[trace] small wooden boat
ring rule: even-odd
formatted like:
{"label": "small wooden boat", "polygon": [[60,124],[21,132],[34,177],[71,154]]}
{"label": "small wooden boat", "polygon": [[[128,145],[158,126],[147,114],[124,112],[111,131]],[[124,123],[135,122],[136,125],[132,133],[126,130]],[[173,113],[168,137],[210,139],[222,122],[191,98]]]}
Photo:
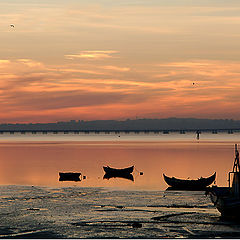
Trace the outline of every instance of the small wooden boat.
{"label": "small wooden boat", "polygon": [[112,178],[121,178],[129,180],[134,181],[134,178],[132,174],[112,174],[106,173],[103,177],[103,179],[107,179],[108,180]]}
{"label": "small wooden boat", "polygon": [[216,177],[216,173],[215,173],[209,177],[205,178],[202,177],[196,180],[188,180],[180,179],[173,177],[169,177],[164,174],[163,175],[165,182],[171,187],[167,189],[170,190],[190,190],[194,191],[205,190],[207,189],[205,188],[214,182]]}
{"label": "small wooden boat", "polygon": [[[229,186],[227,187],[220,187],[214,186],[210,188],[207,189],[206,194],[209,194],[211,200],[221,214],[222,217],[227,218],[240,218],[240,172],[239,157],[239,153],[237,149],[237,144],[235,144],[235,159],[234,163],[233,170],[232,172],[229,172],[228,177]],[[230,186],[231,175],[232,177],[232,186]]]}
{"label": "small wooden boat", "polygon": [[64,173],[63,172],[59,172],[59,181],[81,181],[80,176],[82,176],[81,173],[68,172]]}
{"label": "small wooden boat", "polygon": [[117,175],[115,174],[119,175],[123,175],[130,174],[133,172],[134,168],[134,166],[128,167],[129,168],[119,169],[112,168],[108,166],[107,167],[103,167],[103,168],[106,173],[106,174]]}

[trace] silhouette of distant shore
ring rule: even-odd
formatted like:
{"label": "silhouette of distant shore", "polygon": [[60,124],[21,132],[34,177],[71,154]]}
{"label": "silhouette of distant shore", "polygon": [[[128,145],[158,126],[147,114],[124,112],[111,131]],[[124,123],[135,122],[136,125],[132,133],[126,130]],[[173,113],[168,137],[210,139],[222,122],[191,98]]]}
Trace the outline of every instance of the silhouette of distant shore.
{"label": "silhouette of distant shore", "polygon": [[120,130],[118,131],[136,130],[140,131],[149,130],[193,130],[197,129],[199,130],[214,129],[218,130],[219,129],[240,129],[240,120],[224,119],[207,119],[185,118],[168,118],[164,119],[133,119],[135,120],[128,119],[123,121],[113,120],[97,120],[91,121],[75,120],[71,120],[67,122],[45,123],[36,123],[18,124],[20,123],[12,124],[0,124],[0,131],[40,131],[47,131],[51,130],[55,131],[74,130],[83,131],[106,130],[113,131]]}

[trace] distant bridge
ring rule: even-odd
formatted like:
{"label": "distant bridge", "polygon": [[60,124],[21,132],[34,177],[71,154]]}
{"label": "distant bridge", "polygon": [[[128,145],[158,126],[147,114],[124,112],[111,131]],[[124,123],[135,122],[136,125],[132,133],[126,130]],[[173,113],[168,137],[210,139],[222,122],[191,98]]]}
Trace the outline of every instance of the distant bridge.
{"label": "distant bridge", "polygon": [[99,133],[106,134],[121,134],[119,133],[129,134],[131,133],[138,134],[142,133],[147,134],[163,134],[176,133],[183,134],[191,132],[194,133],[198,134],[205,133],[213,133],[211,134],[224,133],[232,134],[235,132],[240,132],[240,128],[236,128],[232,129],[166,129],[159,130],[159,129],[153,130],[155,129],[147,130],[111,130],[107,129],[99,130],[87,130],[69,129],[61,130],[63,129],[55,130],[50,129],[44,130],[0,130],[0,134],[13,134],[17,133],[24,134],[28,133],[35,134],[81,134],[79,133],[88,134],[92,133],[97,134],[101,134]]}

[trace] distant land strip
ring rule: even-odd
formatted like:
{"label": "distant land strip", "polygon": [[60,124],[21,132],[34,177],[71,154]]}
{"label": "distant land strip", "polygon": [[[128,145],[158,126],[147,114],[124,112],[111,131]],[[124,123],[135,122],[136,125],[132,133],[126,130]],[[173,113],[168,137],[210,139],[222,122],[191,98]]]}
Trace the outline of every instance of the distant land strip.
{"label": "distant land strip", "polygon": [[92,121],[76,120],[71,120],[67,122],[45,123],[4,123],[0,124],[0,133],[7,132],[38,132],[42,131],[49,132],[58,132],[62,131],[69,132],[75,131],[76,132],[117,132],[147,132],[161,132],[165,133],[169,132],[180,131],[180,133],[184,133],[186,131],[214,131],[228,131],[229,133],[233,133],[230,131],[240,131],[240,120],[224,119],[208,119],[186,118],[166,118],[164,119],[128,119],[123,121],[113,120],[96,120]]}

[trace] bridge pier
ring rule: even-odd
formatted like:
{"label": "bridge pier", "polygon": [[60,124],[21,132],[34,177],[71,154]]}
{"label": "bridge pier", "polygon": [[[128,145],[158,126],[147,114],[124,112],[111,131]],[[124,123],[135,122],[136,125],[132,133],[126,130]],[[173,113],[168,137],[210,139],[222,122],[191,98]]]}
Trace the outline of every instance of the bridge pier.
{"label": "bridge pier", "polygon": [[164,134],[168,134],[173,132],[175,133],[184,134],[190,132],[198,134],[205,133],[209,133],[216,134],[220,132],[231,134],[235,132],[240,132],[240,129],[205,129],[200,131],[200,130],[189,129],[179,130],[172,129],[166,130],[115,130],[105,130],[107,129],[99,130],[49,130],[14,130],[9,129],[5,130],[0,130],[0,134],[24,134],[28,133],[37,134],[49,134],[47,133],[56,134],[60,133],[63,134],[70,134],[68,133],[77,134],[83,133],[87,134],[91,133],[100,134],[100,133],[105,134],[112,134],[114,133],[119,135],[120,133],[129,134],[151,134],[157,134],[161,133]]}
{"label": "bridge pier", "polygon": [[169,134],[169,131],[165,130],[164,129],[163,134]]}

